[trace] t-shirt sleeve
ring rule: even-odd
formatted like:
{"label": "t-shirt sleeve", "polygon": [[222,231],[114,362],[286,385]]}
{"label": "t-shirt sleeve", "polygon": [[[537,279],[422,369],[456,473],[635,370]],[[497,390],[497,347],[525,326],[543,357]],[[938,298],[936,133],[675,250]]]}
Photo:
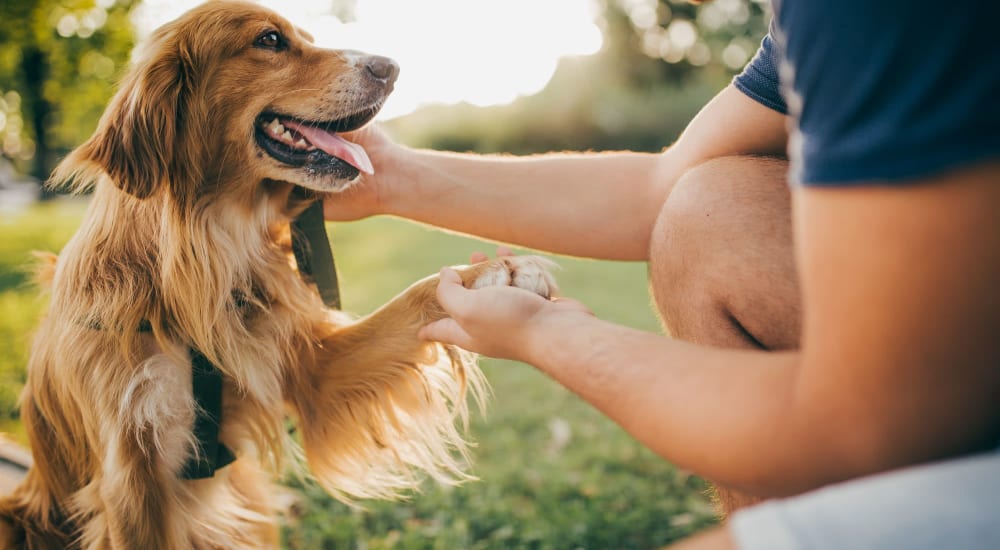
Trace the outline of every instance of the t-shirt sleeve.
{"label": "t-shirt sleeve", "polygon": [[733,79],[733,85],[747,96],[765,106],[783,114],[787,114],[787,107],[781,93],[779,82],[779,56],[772,36],[769,32],[763,39],[759,48],[752,60],[747,64],[742,72]]}
{"label": "t-shirt sleeve", "polygon": [[927,0],[780,0],[776,6],[777,31],[773,37],[787,62],[779,66],[790,113],[797,125],[791,136],[789,152],[793,163],[793,181],[810,185],[890,184],[920,179],[1000,156],[1000,68],[995,27],[1000,18],[1000,3],[995,0],[955,0],[945,4]]}

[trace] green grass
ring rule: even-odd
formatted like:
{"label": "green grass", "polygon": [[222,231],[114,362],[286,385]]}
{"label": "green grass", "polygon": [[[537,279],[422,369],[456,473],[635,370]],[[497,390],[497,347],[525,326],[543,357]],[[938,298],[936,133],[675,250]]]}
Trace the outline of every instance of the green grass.
{"label": "green grass", "polygon": [[[399,502],[363,502],[360,508],[350,508],[329,498],[313,484],[292,482],[303,495],[301,514],[284,529],[284,547],[298,549],[345,548],[367,549],[608,548],[657,548],[715,522],[705,494],[705,483],[662,461],[585,403],[531,367],[523,364],[485,359],[481,362],[494,391],[485,416],[474,417],[471,430],[475,442],[473,473],[480,479],[453,488],[427,482],[421,492]],[[370,312],[420,277],[436,272],[443,264],[464,263],[473,250],[492,252],[494,245],[387,217],[329,226],[341,280],[344,309],[359,314]],[[29,334],[45,302],[26,282],[31,250],[58,250],[79,223],[82,205],[58,202],[0,220],[0,407],[4,413],[0,430],[17,432],[16,417],[11,411],[23,381]],[[658,330],[647,295],[645,265],[592,261],[554,257],[563,269],[557,274],[564,294],[583,300],[600,317],[640,329]]]}
{"label": "green grass", "polygon": [[34,209],[22,215],[0,215],[0,431],[8,433],[16,439],[23,439],[16,417],[15,404],[25,379],[25,370],[32,329],[37,323],[46,300],[30,282],[34,251],[58,251],[75,230],[81,219],[82,207],[79,203],[53,202]]}

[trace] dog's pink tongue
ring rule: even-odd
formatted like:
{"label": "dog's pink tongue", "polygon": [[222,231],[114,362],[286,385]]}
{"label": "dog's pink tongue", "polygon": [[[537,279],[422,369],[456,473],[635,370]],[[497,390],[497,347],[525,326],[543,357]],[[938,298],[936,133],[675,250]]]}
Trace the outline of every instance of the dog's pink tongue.
{"label": "dog's pink tongue", "polygon": [[313,145],[330,155],[345,161],[359,170],[368,174],[374,174],[374,168],[366,152],[360,145],[348,141],[334,133],[288,120],[283,120],[283,125],[300,133]]}

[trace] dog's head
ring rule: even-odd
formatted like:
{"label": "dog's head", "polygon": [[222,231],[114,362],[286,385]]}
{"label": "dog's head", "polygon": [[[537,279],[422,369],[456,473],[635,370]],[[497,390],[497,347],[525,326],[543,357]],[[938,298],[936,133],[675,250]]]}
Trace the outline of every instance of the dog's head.
{"label": "dog's head", "polygon": [[391,59],[349,51],[321,49],[312,44],[312,37],[271,11],[251,3],[226,0],[205,3],[155,31],[102,118],[95,135],[72,154],[56,173],[56,178],[94,179],[95,173],[103,173],[125,191],[141,199],[165,191],[182,200],[210,194],[222,182],[247,182],[225,192],[252,192],[252,187],[266,180],[286,181],[319,192],[343,190],[362,173],[373,170],[364,149],[337,134],[359,128],[376,115],[393,87],[399,68]]}

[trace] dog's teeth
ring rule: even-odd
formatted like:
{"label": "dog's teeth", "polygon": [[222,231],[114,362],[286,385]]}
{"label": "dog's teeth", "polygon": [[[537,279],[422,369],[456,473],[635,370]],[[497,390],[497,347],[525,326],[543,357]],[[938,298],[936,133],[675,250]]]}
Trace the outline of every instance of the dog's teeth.
{"label": "dog's teeth", "polygon": [[281,135],[282,139],[286,141],[291,143],[292,141],[292,137],[290,133],[291,132],[286,131]]}
{"label": "dog's teeth", "polygon": [[296,144],[296,146],[301,148],[305,148],[309,145],[308,144],[304,139],[300,139]]}

